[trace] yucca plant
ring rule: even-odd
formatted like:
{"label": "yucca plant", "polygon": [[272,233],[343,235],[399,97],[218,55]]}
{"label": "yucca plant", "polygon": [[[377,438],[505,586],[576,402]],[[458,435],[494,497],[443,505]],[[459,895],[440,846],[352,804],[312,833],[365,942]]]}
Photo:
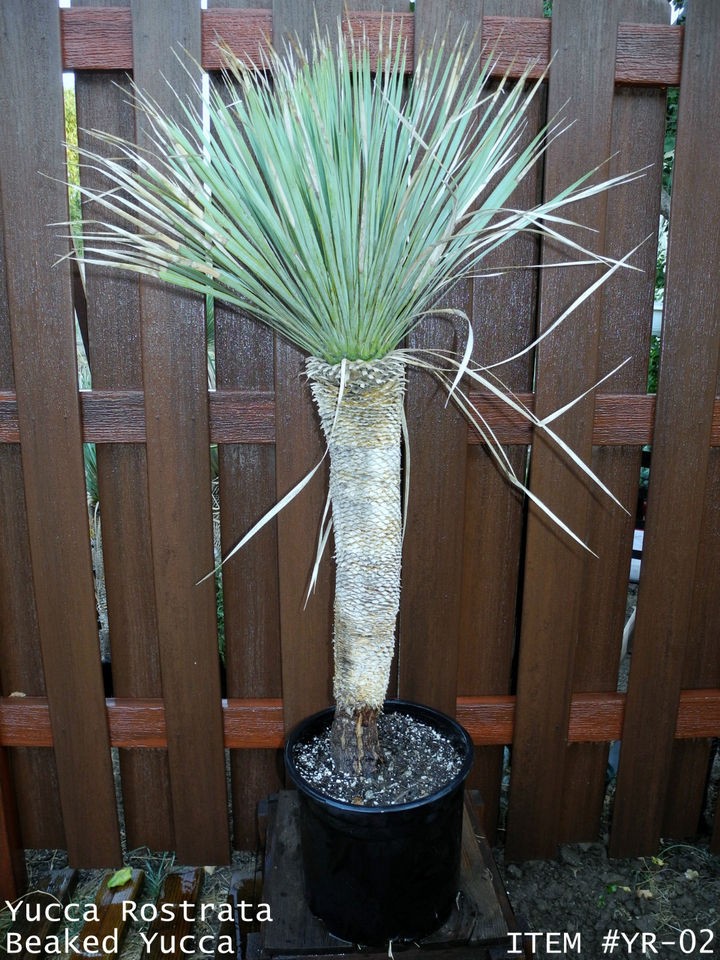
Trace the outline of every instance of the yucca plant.
{"label": "yucca plant", "polygon": [[525,414],[567,451],[553,433],[503,390],[490,371],[469,364],[472,336],[463,357],[403,349],[404,339],[459,279],[480,273],[486,254],[524,230],[564,243],[575,261],[601,264],[599,278],[556,323],[623,264],[597,256],[568,239],[563,208],[629,178],[591,183],[592,173],[531,209],[516,209],[511,198],[517,186],[541,158],[555,127],[524,139],[528,109],[541,84],[506,80],[490,88],[491,59],[469,61],[463,45],[438,45],[419,56],[411,82],[406,79],[406,54],[400,42],[386,42],[376,71],[366,45],[317,35],[310,60],[292,50],[268,55],[267,71],[257,71],[227,54],[226,92],[211,87],[207,98],[197,86],[197,102],[179,102],[171,117],[139,90],[135,99],[154,145],[151,152],[98,133],[118,151],[115,160],[84,150],[82,159],[107,177],[107,191],[82,192],[109,215],[85,223],[83,261],[135,271],[234,305],[251,314],[308,354],[307,372],[330,456],[330,500],[336,564],[334,635],[336,712],[331,741],[340,768],[371,774],[381,757],[376,721],[386,695],[399,604],[402,536],[401,453],[407,365],[422,367],[438,378],[477,427],[512,484],[523,486],[459,386],[467,374]]}

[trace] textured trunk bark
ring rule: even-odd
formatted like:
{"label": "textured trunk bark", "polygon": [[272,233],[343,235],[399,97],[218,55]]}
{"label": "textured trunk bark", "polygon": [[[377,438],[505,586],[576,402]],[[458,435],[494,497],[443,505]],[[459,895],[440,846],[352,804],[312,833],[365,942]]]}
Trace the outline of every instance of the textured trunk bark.
{"label": "textured trunk bark", "polygon": [[375,720],[387,694],[390,668],[395,646],[395,629],[399,606],[402,539],[401,478],[401,429],[406,369],[401,359],[390,356],[377,361],[348,361],[343,365],[329,365],[311,357],[307,369],[330,454],[330,491],[335,547],[336,574],[334,620],[334,693],[337,713],[332,735],[334,756],[341,769],[369,773],[382,761]]}

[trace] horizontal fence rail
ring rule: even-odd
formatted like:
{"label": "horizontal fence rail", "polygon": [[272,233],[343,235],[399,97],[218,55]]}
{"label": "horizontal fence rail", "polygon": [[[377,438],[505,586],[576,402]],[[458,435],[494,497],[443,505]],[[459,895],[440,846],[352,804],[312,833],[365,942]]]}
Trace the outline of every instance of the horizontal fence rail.
{"label": "horizontal fence rail", "polygon": [[[63,67],[67,70],[133,70],[132,13],[126,9],[84,9],[61,10]],[[682,51],[682,28],[658,25],[620,23],[618,29],[614,82],[627,85],[677,85],[680,80]],[[537,64],[530,76],[541,77],[551,64],[551,24],[549,19],[488,16],[482,22],[483,41],[490,57],[501,50],[513,50],[513,56],[498,54],[492,73],[497,76],[518,76],[529,61]],[[218,40],[223,40],[238,57],[262,67],[262,53],[270,48],[273,24],[272,10],[204,10],[202,14],[202,66],[207,70],[218,70],[223,66]],[[348,36],[365,37],[377,49],[382,30],[391,22],[394,30],[407,40],[408,48],[408,70],[412,70],[414,47],[414,14],[401,12],[385,13],[367,11],[350,13],[344,20],[343,27]]]}
{"label": "horizontal fence rail", "polygon": [[[223,700],[224,747],[231,749],[277,749],[283,745],[285,729],[282,699],[272,700]],[[163,700],[150,700],[109,698],[106,702],[111,746],[123,748],[162,748],[168,746]],[[569,743],[613,742],[622,739],[625,695],[621,693],[579,693],[572,696],[567,739]],[[516,697],[509,696],[463,697],[457,700],[456,716],[469,732],[476,747],[512,744]],[[53,747],[53,739],[47,701],[41,698],[5,698],[0,700],[0,744],[10,747]],[[681,692],[674,734],[676,740],[685,740],[715,736],[720,726],[720,690],[686,690]]]}
{"label": "horizontal fence rail", "polygon": [[[275,444],[275,409],[274,394],[268,391],[210,391],[208,395],[210,443]],[[138,391],[81,391],[79,395],[81,411],[83,441],[93,443],[142,443],[146,441],[144,395]],[[652,395],[631,396],[599,393],[595,396],[592,443],[597,446],[644,445],[652,444],[656,398]],[[503,445],[524,445],[532,442],[533,428],[529,421],[493,395],[471,392],[469,397],[473,405]],[[20,439],[15,395],[0,392],[0,443],[18,443]],[[713,410],[710,447],[720,446],[720,399],[715,399]],[[528,392],[512,395],[530,411],[534,411],[534,396]],[[480,443],[481,439],[475,427],[468,423],[468,444]]]}
{"label": "horizontal fence rail", "polygon": [[[22,848],[62,847],[76,866],[115,865],[132,846],[174,850],[179,862],[222,863],[234,848],[254,845],[256,803],[282,784],[277,755],[289,727],[331,699],[332,564],[323,559],[314,597],[304,602],[326,490],[321,475],[226,566],[215,591],[202,575],[324,455],[317,420],[301,376],[303,358],[250,319],[215,304],[215,388],[208,389],[203,301],[88,267],[84,288],[61,254],[51,222],[67,219],[61,71],[74,71],[78,126],[144,142],[131,106],[130,78],[161,100],[190,82],[173,51],[184,48],[217,82],[221,41],[260,69],[269,46],[312,35],[315,6],[290,0],[159,4],[82,0],[59,12],[54,0],[8,0],[0,6],[0,108],[16,135],[0,144],[0,761],[0,897],[22,891]],[[604,505],[544,446],[541,433],[487,392],[470,391],[470,398],[518,470],[599,556],[582,553],[555,532],[500,479],[475,431],[414,371],[409,378],[406,410],[412,454],[397,661],[390,693],[452,711],[467,728],[477,748],[471,784],[483,792],[487,830],[504,838],[508,858],[554,856],[559,843],[598,838],[611,743],[622,742],[609,852],[624,857],[652,852],[661,836],[691,837],[698,829],[720,727],[720,383],[717,304],[720,117],[719,9],[714,0],[694,0],[685,27],[669,25],[666,0],[597,5],[554,0],[552,19],[543,16],[543,0],[464,0],[456,5],[428,0],[413,14],[401,0],[388,0],[382,12],[339,1],[323,4],[322,24],[377,47],[387,26],[407,40],[409,74],[417,52],[442,29],[477,31],[493,77],[517,77],[529,62],[545,82],[528,118],[528,137],[558,112],[576,122],[547,151],[543,172],[523,183],[518,203],[532,204],[599,164],[612,174],[643,168],[642,179],[583,208],[599,252],[619,258],[658,229],[668,87],[680,87],[658,394],[646,393],[655,273],[653,242],[638,250],[635,271],[622,271],[565,326],[504,372],[507,389],[541,419],[630,358],[618,373],[552,425],[629,508],[627,513]],[[500,272],[507,260],[487,262],[500,275],[453,290],[451,305],[473,319],[476,364],[515,355],[574,299],[587,274],[546,269]],[[618,691],[640,472],[649,456],[653,449],[628,687]],[[99,501],[90,543],[81,445],[94,443]],[[551,267],[556,257],[550,246],[523,240],[506,254],[514,266]],[[447,347],[447,323],[430,318],[412,336],[413,346]],[[77,388],[76,314],[87,350],[92,388]],[[107,624],[100,630],[95,589],[102,560]],[[711,845],[720,851],[720,815],[715,810]],[[210,446],[218,466],[211,483]]]}

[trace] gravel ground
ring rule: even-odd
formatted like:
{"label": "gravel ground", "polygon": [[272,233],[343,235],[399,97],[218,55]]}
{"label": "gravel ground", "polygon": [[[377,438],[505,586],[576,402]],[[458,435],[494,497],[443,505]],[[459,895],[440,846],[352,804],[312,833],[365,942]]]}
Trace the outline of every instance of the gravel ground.
{"label": "gravel ground", "polygon": [[329,730],[295,747],[294,758],[298,772],[305,781],[318,791],[343,802],[369,806],[400,804],[414,801],[430,794],[440,786],[449,782],[461,772],[463,756],[448,738],[428,725],[398,712],[383,714],[378,718],[378,729],[385,762],[377,777],[370,778],[340,773],[332,759]]}

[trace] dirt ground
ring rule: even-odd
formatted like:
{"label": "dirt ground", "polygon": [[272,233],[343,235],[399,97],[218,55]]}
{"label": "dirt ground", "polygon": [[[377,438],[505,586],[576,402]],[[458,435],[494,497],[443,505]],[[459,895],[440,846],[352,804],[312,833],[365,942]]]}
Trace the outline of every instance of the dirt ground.
{"label": "dirt ground", "polygon": [[563,846],[558,859],[504,865],[501,849],[495,852],[514,910],[527,930],[538,935],[532,938],[538,957],[564,956],[596,959],[607,957],[720,957],[720,858],[709,853],[706,844],[666,843],[655,857],[622,860],[608,859],[604,843]]}
{"label": "dirt ground", "polygon": [[[720,958],[720,857],[711,854],[704,838],[694,843],[664,843],[656,856],[622,860],[609,859],[605,842],[562,846],[557,859],[505,864],[502,846],[493,852],[520,926],[540,959],[561,956],[600,960],[605,957]],[[232,871],[251,879],[255,862],[251,854],[235,854],[233,866],[205,873],[202,894],[203,902],[224,902]],[[146,851],[136,851],[128,861],[146,870],[145,898],[152,899],[165,871],[177,869],[172,857],[154,857]],[[47,851],[29,855],[31,885],[41,884],[48,871],[64,865],[64,855]],[[92,901],[102,873],[98,871],[84,871],[72,899]],[[121,953],[121,960],[138,960],[142,955],[139,930],[132,930]],[[197,933],[213,932],[211,926]],[[195,960],[207,954],[196,953]]]}
{"label": "dirt ground", "polygon": [[520,926],[529,933],[537,958],[564,956],[593,960],[610,957],[703,958],[720,958],[720,857],[709,852],[709,833],[720,787],[720,751],[717,751],[710,781],[702,835],[689,842],[664,840],[655,856],[627,859],[608,858],[608,824],[612,806],[612,786],[608,792],[602,833],[597,842],[562,846],[556,859],[506,864],[501,845],[493,852]]}

